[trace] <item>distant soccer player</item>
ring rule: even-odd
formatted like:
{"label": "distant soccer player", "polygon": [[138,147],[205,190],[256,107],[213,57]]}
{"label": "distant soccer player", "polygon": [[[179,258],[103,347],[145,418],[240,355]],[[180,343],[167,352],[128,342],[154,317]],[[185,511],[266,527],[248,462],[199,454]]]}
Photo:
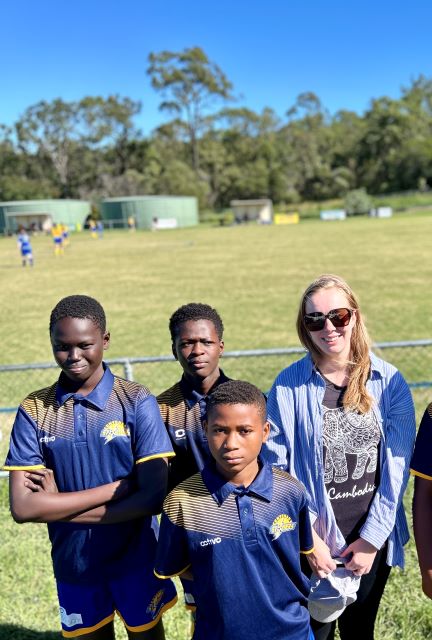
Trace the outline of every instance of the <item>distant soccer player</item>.
{"label": "distant soccer player", "polygon": [[20,227],[17,238],[17,243],[20,250],[22,261],[22,265],[24,268],[27,264],[31,266],[34,264],[32,248],[31,244],[30,239],[24,227]]}
{"label": "distant soccer player", "polygon": [[51,229],[51,232],[54,244],[54,250],[55,256],[63,255],[64,251],[63,236],[63,229],[61,225],[54,222]]}
{"label": "distant soccer player", "polygon": [[62,299],[52,311],[50,321],[50,338],[55,359],[61,370],[59,380],[49,387],[30,394],[21,404],[13,427],[8,456],[4,468],[10,470],[10,499],[12,515],[17,522],[47,522],[52,546],[52,557],[57,585],[63,636],[93,640],[112,640],[114,636],[113,618],[117,610],[125,624],[130,640],[164,640],[161,615],[177,601],[174,585],[157,579],[153,573],[156,543],[153,514],[160,512],[167,485],[167,458],[173,454],[155,399],[144,386],[114,376],[103,362],[103,355],[109,344],[104,310],[96,300],[87,296],[75,295]]}
{"label": "distant soccer player", "polygon": [[197,610],[194,640],[249,640],[253,638],[267,640],[309,640],[313,638],[307,604],[309,585],[300,568],[300,553],[309,554],[313,549],[312,533],[304,486],[287,473],[267,465],[258,457],[269,432],[264,395],[256,386],[240,381],[229,381],[219,386],[209,397],[206,430],[212,460],[201,471],[181,483],[169,494],[164,503],[157,553],[155,573],[160,577],[187,574],[193,579]]}

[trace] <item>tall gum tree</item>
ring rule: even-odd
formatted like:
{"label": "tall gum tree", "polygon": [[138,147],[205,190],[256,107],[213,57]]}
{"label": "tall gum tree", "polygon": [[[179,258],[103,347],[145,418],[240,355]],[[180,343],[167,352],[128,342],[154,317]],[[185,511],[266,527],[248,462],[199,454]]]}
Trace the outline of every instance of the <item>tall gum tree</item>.
{"label": "tall gum tree", "polygon": [[160,110],[176,115],[179,128],[183,128],[191,147],[193,168],[197,174],[200,168],[199,136],[210,127],[214,119],[211,110],[215,102],[232,99],[231,93],[232,85],[218,65],[210,60],[200,47],[191,47],[179,52],[164,51],[150,54],[147,72],[150,77],[153,88],[161,92],[164,99],[159,106]]}

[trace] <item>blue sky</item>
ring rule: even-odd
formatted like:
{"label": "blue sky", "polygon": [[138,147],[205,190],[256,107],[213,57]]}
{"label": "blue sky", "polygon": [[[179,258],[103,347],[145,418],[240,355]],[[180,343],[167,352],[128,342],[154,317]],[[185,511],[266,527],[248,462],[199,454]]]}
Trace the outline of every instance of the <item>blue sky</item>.
{"label": "blue sky", "polygon": [[146,72],[148,54],[166,49],[176,51],[195,45],[201,46],[210,58],[220,66],[233,84],[240,105],[259,111],[268,105],[282,118],[300,92],[314,91],[331,114],[342,108],[363,113],[372,98],[382,96],[399,97],[400,89],[420,74],[432,76],[432,49],[431,45],[432,3],[428,0],[406,2],[382,0],[371,1],[293,0],[218,0],[211,2],[202,0],[3,0],[0,9],[0,123],[11,125],[27,107],[43,99],[76,100],[88,95],[118,94],[142,101],[143,109],[137,123],[146,135],[166,118],[158,110],[160,97],[151,87]]}

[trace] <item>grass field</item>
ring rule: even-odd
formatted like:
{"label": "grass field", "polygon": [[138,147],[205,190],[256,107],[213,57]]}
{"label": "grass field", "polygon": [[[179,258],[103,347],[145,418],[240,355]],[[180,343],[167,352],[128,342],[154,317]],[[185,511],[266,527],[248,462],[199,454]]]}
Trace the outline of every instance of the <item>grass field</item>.
{"label": "grass field", "polygon": [[[0,282],[2,294],[2,364],[45,362],[51,361],[47,327],[50,310],[60,297],[73,293],[86,293],[100,299],[106,310],[112,336],[109,357],[170,354],[170,346],[167,325],[170,314],[181,304],[191,301],[205,301],[216,307],[224,318],[226,350],[296,346],[295,318],[298,299],[305,286],[321,272],[334,272],[345,277],[359,294],[371,335],[375,341],[413,340],[432,336],[428,287],[432,277],[431,244],[432,216],[401,214],[389,220],[357,218],[340,223],[304,222],[297,226],[261,227],[199,228],[161,232],[110,232],[101,240],[92,240],[87,234],[75,235],[64,256],[55,258],[49,237],[34,237],[35,269],[22,269],[14,238],[0,239]],[[0,481],[0,640],[38,640],[58,638],[57,606],[44,525],[15,525],[8,514],[6,481]],[[384,640],[421,640],[432,636],[432,606],[421,594],[414,550],[410,542],[406,572],[394,571],[380,611],[377,638]],[[249,379],[265,390],[288,360],[281,358],[228,360],[223,365],[229,375]],[[30,377],[0,375],[2,394],[0,406],[8,406],[12,400],[55,378],[53,371]],[[140,366],[136,376],[157,393],[180,377],[177,363]],[[432,380],[432,360],[425,349],[399,366],[409,380]],[[185,640],[188,636],[188,621],[179,605],[165,617],[168,640]],[[4,456],[11,417],[0,414],[0,455]],[[418,419],[429,394],[416,394]],[[394,362],[396,353],[383,355]],[[125,637],[120,629],[118,638]]]}

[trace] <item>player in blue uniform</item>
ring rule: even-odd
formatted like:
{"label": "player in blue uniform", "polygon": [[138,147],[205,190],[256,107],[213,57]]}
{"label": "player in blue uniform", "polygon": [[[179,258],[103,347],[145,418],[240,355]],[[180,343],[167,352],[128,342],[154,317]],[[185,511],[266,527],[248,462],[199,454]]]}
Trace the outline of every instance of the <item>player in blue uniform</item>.
{"label": "player in blue uniform", "polygon": [[22,259],[22,266],[25,267],[28,263],[31,267],[34,264],[33,259],[33,254],[30,239],[24,227],[20,227],[17,238],[17,243],[20,250],[21,255]]}
{"label": "player in blue uniform", "polygon": [[417,435],[414,453],[411,463],[411,474],[415,476],[415,481],[413,507],[413,514],[414,534],[422,580],[422,590],[432,600],[432,547],[431,543],[432,527],[432,402],[427,408],[423,416]]}
{"label": "player in blue uniform", "polygon": [[155,579],[153,568],[156,543],[154,514],[160,512],[167,485],[167,460],[173,453],[155,399],[144,386],[114,376],[102,360],[110,340],[103,309],[97,301],[86,296],[70,296],[60,301],[51,313],[50,336],[54,357],[61,370],[59,380],[50,387],[32,393],[21,404],[13,427],[9,451],[4,468],[10,470],[10,495],[12,515],[17,522],[47,522],[52,546],[52,555],[60,606],[63,636],[95,640],[112,640],[114,636],[113,614],[118,611],[125,624],[130,639],[163,640],[164,634],[161,619],[162,613],[176,602],[174,584]]}
{"label": "player in blue uniform", "polygon": [[224,348],[222,320],[217,311],[208,305],[200,303],[189,303],[177,309],[170,318],[169,325],[173,353],[183,370],[183,375],[179,382],[160,394],[157,398],[163,420],[172,443],[176,456],[170,460],[170,473],[169,485],[172,489],[181,481],[199,471],[210,458],[210,454],[203,426],[208,395],[220,384],[229,380],[219,367],[219,360]]}
{"label": "player in blue uniform", "polygon": [[[173,353],[183,370],[183,375],[177,383],[163,392],[157,398],[162,416],[176,456],[170,460],[169,471],[169,489],[173,488],[183,480],[202,469],[205,463],[211,459],[203,424],[205,417],[208,394],[220,384],[229,380],[219,367],[219,360],[224,348],[223,335],[223,322],[217,311],[207,304],[197,303],[189,303],[177,309],[172,315],[169,322]],[[190,582],[182,578],[186,608],[195,611],[193,588]]]}
{"label": "player in blue uniform", "polygon": [[229,381],[219,386],[209,397],[206,427],[208,442],[213,461],[205,465],[204,469],[181,483],[169,494],[164,503],[157,554],[155,572],[160,577],[188,574],[193,580],[198,612],[193,640],[248,640],[252,637],[263,640],[312,639],[307,603],[309,585],[300,568],[300,553],[310,553],[314,548],[304,487],[287,473],[263,463],[257,456],[269,433],[264,395],[256,386],[240,381]]}

